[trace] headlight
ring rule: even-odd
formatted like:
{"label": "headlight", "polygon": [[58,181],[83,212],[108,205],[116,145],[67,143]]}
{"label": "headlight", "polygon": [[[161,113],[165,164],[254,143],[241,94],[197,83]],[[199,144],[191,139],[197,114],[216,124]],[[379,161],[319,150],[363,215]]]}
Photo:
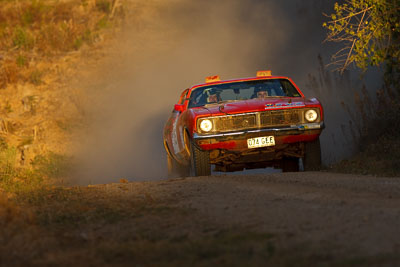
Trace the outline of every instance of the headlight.
{"label": "headlight", "polygon": [[305,118],[308,122],[312,122],[316,121],[318,117],[318,113],[314,110],[310,109],[311,110],[307,110],[305,113]]}
{"label": "headlight", "polygon": [[201,131],[206,132],[208,132],[212,130],[212,125],[213,127],[211,120],[207,119],[205,119],[200,122],[200,127]]}

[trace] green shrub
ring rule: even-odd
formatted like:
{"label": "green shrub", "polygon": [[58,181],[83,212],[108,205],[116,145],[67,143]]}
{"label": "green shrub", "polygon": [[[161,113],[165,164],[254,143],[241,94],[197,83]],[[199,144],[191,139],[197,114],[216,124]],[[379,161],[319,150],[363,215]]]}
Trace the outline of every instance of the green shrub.
{"label": "green shrub", "polygon": [[111,7],[111,2],[107,0],[99,0],[97,1],[96,2],[96,7],[98,10],[107,14],[109,14],[111,11],[112,5]]}
{"label": "green shrub", "polygon": [[0,151],[2,151],[8,148],[8,145],[5,139],[1,137],[0,138]]}
{"label": "green shrub", "polygon": [[0,150],[0,188],[8,192],[14,193],[20,196],[30,196],[25,193],[33,192],[40,193],[41,190],[48,188],[52,179],[63,178],[71,168],[71,158],[69,157],[51,152],[45,155],[39,155],[35,157],[31,164],[33,168],[25,168],[18,166],[17,159],[18,149],[14,147],[8,147],[6,143],[2,143],[0,138],[1,149]]}
{"label": "green shrub", "polygon": [[73,44],[75,50],[79,50],[83,44],[84,42],[82,38],[83,37],[81,37],[77,38],[74,42],[74,46]]}
{"label": "green shrub", "polygon": [[110,26],[109,21],[107,17],[108,16],[105,16],[101,18],[97,23],[96,28],[99,30],[108,28]]}
{"label": "green shrub", "polygon": [[33,170],[28,169],[24,169],[18,166],[17,161],[17,154],[18,150],[14,147],[7,147],[3,146],[0,150],[0,188],[8,192],[19,194],[23,194],[29,192],[36,191],[44,186],[43,180],[39,173]]}
{"label": "green shrub", "polygon": [[41,175],[48,178],[62,178],[67,174],[71,167],[71,158],[65,155],[58,154],[53,152],[51,152],[46,155],[40,155],[36,156],[32,162],[32,166],[35,171]]}
{"label": "green shrub", "polygon": [[32,24],[37,23],[39,26],[46,15],[47,8],[43,1],[39,0],[32,0],[30,4],[25,8],[24,12],[21,17],[21,21],[22,25],[27,26],[32,26]]}
{"label": "green shrub", "polygon": [[9,101],[6,101],[5,105],[4,110],[6,113],[10,113],[14,111],[13,110],[11,104],[10,105]]}
{"label": "green shrub", "polygon": [[10,148],[6,147],[6,148],[0,150],[0,181],[4,183],[8,183],[15,177],[17,173],[16,164],[16,158],[17,152],[16,148],[12,147]]}
{"label": "green shrub", "polygon": [[19,67],[23,67],[27,65],[27,58],[23,55],[19,54],[16,59],[16,62]]}
{"label": "green shrub", "polygon": [[88,28],[83,34],[74,41],[74,46],[75,50],[78,50],[84,43],[88,44],[92,44],[95,36]]}
{"label": "green shrub", "polygon": [[33,38],[26,30],[26,29],[19,27],[17,27],[14,32],[13,39],[13,45],[18,48],[30,49],[33,48],[34,42]]}
{"label": "green shrub", "polygon": [[35,85],[39,85],[42,84],[42,78],[43,74],[42,72],[38,70],[35,70],[31,72],[30,77],[30,82]]}

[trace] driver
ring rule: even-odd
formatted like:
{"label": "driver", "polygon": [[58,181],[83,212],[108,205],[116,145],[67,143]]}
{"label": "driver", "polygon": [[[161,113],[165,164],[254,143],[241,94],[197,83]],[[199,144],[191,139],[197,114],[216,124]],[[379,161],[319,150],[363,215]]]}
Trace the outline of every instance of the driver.
{"label": "driver", "polygon": [[258,91],[257,94],[257,98],[259,99],[263,99],[268,97],[268,92],[265,90],[261,90],[263,91]]}
{"label": "driver", "polygon": [[216,93],[214,94],[210,94],[207,99],[207,103],[214,103],[218,102],[218,97]]}
{"label": "driver", "polygon": [[269,95],[268,90],[265,85],[261,84],[260,85],[256,85],[256,87],[254,89],[253,95],[250,97],[253,99],[264,99],[268,97]]}

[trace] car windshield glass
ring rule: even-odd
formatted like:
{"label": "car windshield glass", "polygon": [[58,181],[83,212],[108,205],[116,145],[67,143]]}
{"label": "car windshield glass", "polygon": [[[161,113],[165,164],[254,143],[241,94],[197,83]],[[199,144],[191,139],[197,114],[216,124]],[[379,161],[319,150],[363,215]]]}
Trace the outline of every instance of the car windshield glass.
{"label": "car windshield glass", "polygon": [[210,104],[225,102],[262,98],[281,97],[301,97],[300,93],[296,89],[288,79],[269,79],[267,80],[262,80],[239,82],[219,84],[201,87],[194,89],[191,93],[189,103],[189,108],[194,107],[198,107]]}

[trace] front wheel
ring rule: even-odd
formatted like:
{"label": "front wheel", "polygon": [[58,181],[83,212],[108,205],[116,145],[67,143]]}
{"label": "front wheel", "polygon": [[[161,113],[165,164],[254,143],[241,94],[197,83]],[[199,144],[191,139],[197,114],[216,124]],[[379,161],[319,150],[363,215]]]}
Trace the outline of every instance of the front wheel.
{"label": "front wheel", "polygon": [[321,169],[321,153],[320,142],[319,138],[314,141],[305,143],[305,151],[303,161],[304,171],[317,171]]}
{"label": "front wheel", "polygon": [[211,166],[209,162],[209,153],[208,151],[204,151],[200,149],[192,142],[190,144],[191,149],[190,150],[190,174],[193,176],[207,176],[211,175]]}

